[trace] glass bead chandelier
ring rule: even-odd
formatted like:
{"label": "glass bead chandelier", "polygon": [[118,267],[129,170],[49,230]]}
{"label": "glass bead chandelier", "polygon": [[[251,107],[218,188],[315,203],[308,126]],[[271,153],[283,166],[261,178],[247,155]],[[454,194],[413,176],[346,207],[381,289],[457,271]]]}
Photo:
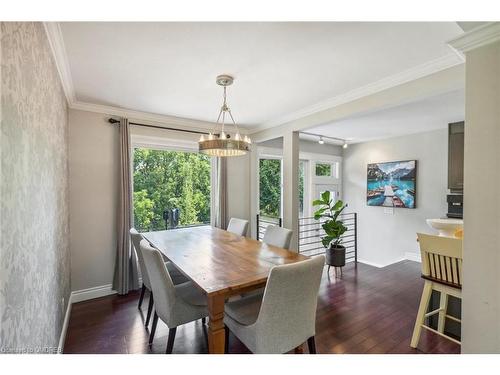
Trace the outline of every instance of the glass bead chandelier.
{"label": "glass bead chandelier", "polygon": [[[242,137],[235,122],[230,109],[227,104],[226,97],[226,92],[227,86],[231,85],[234,80],[232,76],[226,75],[219,75],[216,79],[216,83],[223,87],[223,103],[218,116],[216,124],[216,128],[220,123],[221,129],[219,135],[212,131],[206,136],[202,135],[199,140],[199,151],[208,155],[220,157],[235,156],[245,155],[250,149],[251,139],[246,135]],[[224,131],[224,129],[226,118],[226,114],[228,114],[236,130],[234,137]]]}

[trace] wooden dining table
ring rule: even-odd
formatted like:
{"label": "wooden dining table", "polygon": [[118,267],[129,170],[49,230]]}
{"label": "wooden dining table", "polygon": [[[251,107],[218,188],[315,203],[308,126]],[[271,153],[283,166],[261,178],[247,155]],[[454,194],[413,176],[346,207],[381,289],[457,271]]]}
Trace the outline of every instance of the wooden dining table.
{"label": "wooden dining table", "polygon": [[168,259],[202,291],[206,294],[209,317],[208,339],[209,353],[224,353],[225,342],[224,323],[224,304],[228,297],[261,288],[265,285],[271,269],[275,266],[297,262],[307,259],[308,257],[246,237],[241,236],[210,226],[200,226],[142,233],[145,239]]}

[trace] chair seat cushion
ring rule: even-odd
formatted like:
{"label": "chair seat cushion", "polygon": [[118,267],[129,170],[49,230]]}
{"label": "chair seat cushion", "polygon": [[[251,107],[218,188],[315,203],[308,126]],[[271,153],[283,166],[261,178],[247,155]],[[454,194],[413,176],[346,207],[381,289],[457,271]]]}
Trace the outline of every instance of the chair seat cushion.
{"label": "chair seat cushion", "polygon": [[207,299],[206,295],[201,292],[192,282],[187,282],[175,286],[175,290],[178,297],[182,298],[186,303],[197,306],[207,306]]}
{"label": "chair seat cushion", "polygon": [[237,322],[243,325],[250,325],[256,322],[258,317],[262,301],[262,294],[255,294],[236,300],[232,302],[228,302],[225,306],[225,314]]}
{"label": "chair seat cushion", "polygon": [[165,264],[174,285],[185,283],[190,281],[187,277],[178,270],[172,262],[168,261]]}

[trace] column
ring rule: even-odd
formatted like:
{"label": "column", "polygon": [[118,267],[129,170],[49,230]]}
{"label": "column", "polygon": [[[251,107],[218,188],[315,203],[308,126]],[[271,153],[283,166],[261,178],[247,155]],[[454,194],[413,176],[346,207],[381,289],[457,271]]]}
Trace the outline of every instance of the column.
{"label": "column", "polygon": [[450,44],[465,53],[466,59],[465,144],[464,172],[464,235],[463,260],[462,319],[462,353],[500,353],[500,201],[498,194],[500,181],[500,23],[492,23],[484,27],[473,30]]}
{"label": "column", "polygon": [[298,251],[298,234],[299,224],[298,220],[299,210],[299,133],[297,132],[287,131],[283,136],[283,223],[283,227],[293,230],[293,234],[290,249],[294,251]]}

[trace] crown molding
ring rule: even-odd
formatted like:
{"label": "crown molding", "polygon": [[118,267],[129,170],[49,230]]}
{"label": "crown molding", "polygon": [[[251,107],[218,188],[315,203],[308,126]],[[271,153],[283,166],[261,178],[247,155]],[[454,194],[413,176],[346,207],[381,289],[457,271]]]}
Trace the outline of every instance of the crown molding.
{"label": "crown molding", "polygon": [[70,104],[76,101],[75,92],[71,74],[70,66],[67,57],[63,36],[58,22],[45,22],[43,23],[46,33],[53,55],[67,101]]}
{"label": "crown molding", "polygon": [[331,98],[321,102],[272,121],[250,128],[250,134],[254,133],[277,126],[332,108],[376,93],[444,70],[463,63],[464,61],[460,56],[451,53],[440,58],[433,60],[396,74],[382,79],[340,95]]}
{"label": "crown molding", "polygon": [[[131,120],[142,121],[162,125],[162,124],[176,127],[196,129],[205,131],[214,129],[217,124],[212,122],[185,118],[139,111],[122,108],[113,106],[89,103],[76,100],[68,105],[72,109],[104,114],[112,116],[123,117]],[[242,134],[247,134],[247,129],[243,128],[239,128]],[[234,126],[226,124],[226,126],[231,128]]]}
{"label": "crown molding", "polygon": [[491,22],[477,27],[448,42],[448,45],[458,53],[463,54],[474,49],[493,43],[500,40],[500,22]]}

